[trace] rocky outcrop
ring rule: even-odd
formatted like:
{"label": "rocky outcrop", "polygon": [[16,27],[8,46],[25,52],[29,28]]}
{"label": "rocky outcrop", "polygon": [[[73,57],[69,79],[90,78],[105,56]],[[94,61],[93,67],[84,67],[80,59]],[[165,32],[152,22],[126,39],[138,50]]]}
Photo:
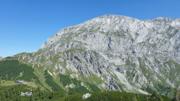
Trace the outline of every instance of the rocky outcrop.
{"label": "rocky outcrop", "polygon": [[174,20],[162,17],[151,20],[141,20],[124,16],[108,15],[104,16],[98,17],[78,25],[66,28],[62,30],[48,40],[38,52],[30,54],[25,54],[17,55],[18,59],[32,64],[41,66],[47,69],[51,70],[52,73],[57,74],[68,74],[70,73],[73,78],[84,80],[83,78],[90,78],[95,76],[97,79],[93,79],[98,87],[103,89],[116,90],[148,94],[153,91],[158,92],[165,95],[169,95],[172,89],[177,88],[180,83],[180,20],[176,19]]}

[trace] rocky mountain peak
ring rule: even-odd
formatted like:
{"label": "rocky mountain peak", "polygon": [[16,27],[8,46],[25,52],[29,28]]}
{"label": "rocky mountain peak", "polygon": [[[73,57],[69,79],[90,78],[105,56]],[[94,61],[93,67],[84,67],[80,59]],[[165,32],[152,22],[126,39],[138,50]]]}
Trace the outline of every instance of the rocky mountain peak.
{"label": "rocky mountain peak", "polygon": [[81,24],[69,27],[62,30],[49,39],[44,45],[42,49],[30,56],[25,56],[18,58],[31,63],[36,63],[51,71],[53,75],[62,74],[70,74],[74,78],[84,80],[81,78],[88,78],[95,77],[97,81],[93,81],[100,88],[112,90],[118,90],[129,91],[138,93],[149,94],[149,89],[155,91],[163,91],[167,93],[172,92],[167,89],[160,90],[159,86],[164,87],[172,88],[174,89],[178,88],[180,77],[180,69],[179,71],[180,63],[180,38],[179,19],[174,20],[167,18],[158,18],[151,20],[140,20],[133,18],[124,16],[110,15],[105,15],[87,21]]}
{"label": "rocky mountain peak", "polygon": [[[72,34],[73,32],[78,31],[88,31],[95,30],[103,32],[108,32],[109,30],[109,32],[121,30],[126,30],[131,29],[129,30],[133,29],[132,30],[138,29],[136,28],[138,27],[140,23],[142,27],[142,22],[141,24],[140,20],[133,18],[124,16],[112,15],[105,15],[103,16],[97,17],[87,21],[81,24],[69,27],[63,29],[52,37],[45,43],[48,44],[49,44],[54,42],[58,40],[63,35],[66,33]],[[43,46],[45,46],[44,44]],[[131,27],[133,28],[130,28]]]}

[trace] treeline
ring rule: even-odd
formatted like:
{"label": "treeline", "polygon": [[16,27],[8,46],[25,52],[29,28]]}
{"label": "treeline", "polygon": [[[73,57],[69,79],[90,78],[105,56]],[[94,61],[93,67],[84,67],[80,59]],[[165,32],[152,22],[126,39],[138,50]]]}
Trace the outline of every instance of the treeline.
{"label": "treeline", "polygon": [[[62,97],[55,93],[43,90],[42,90],[39,88],[35,89],[31,87],[20,85],[15,85],[17,86],[13,86],[1,87],[0,85],[0,101],[56,101],[54,100],[55,98],[58,99],[57,97]],[[32,96],[22,96],[21,93],[24,92],[32,92]]]}
{"label": "treeline", "polygon": [[82,100],[82,99],[81,95],[74,95],[66,97],[64,101],[172,101],[172,100],[164,96],[161,96],[154,94],[147,96],[148,95],[135,94],[131,93],[119,92],[98,92],[100,93],[95,93],[89,98],[85,100]]}
{"label": "treeline", "polygon": [[[83,94],[76,93],[72,94],[64,94],[57,92],[53,92],[42,90],[39,88],[35,89],[27,86],[19,85],[15,85],[17,86],[1,87],[0,85],[0,101],[173,101],[173,100],[168,98],[164,96],[159,96],[161,95],[154,94],[147,96],[148,95],[137,94],[121,92],[100,92],[92,93],[92,96],[88,98],[83,100],[82,98]],[[30,91],[32,92],[32,96],[21,96],[21,92],[27,92],[25,91]],[[175,98],[174,101],[176,101]]]}

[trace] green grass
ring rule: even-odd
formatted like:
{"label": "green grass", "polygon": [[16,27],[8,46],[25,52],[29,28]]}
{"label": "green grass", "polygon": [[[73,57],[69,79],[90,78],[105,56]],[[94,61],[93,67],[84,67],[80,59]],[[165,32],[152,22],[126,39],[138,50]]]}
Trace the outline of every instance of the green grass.
{"label": "green grass", "polygon": [[16,80],[21,79],[23,80],[30,81],[34,79],[38,79],[37,78],[34,73],[34,71],[32,67],[25,64],[18,62],[20,61],[14,60],[8,60],[4,61],[0,61],[0,79],[3,80]]}
{"label": "green grass", "polygon": [[[63,95],[59,92],[51,92],[46,90],[42,90],[39,88],[35,88],[24,85],[14,85],[12,86],[0,87],[0,101],[172,101],[172,100],[164,96],[160,96],[155,94],[149,95],[136,94],[132,93],[120,92],[106,91],[102,92],[98,92],[90,93],[93,95],[89,98],[84,100],[82,99],[83,93],[73,92],[73,94],[69,94]],[[24,97],[20,96],[21,92],[28,92],[26,91],[31,92],[34,94],[30,97]]]}
{"label": "green grass", "polygon": [[58,91],[62,93],[64,93],[64,90],[55,82],[53,78],[47,71],[47,69],[44,74],[45,75],[45,79],[47,80],[45,80],[48,85],[50,86],[53,91]]}
{"label": "green grass", "polygon": [[131,93],[119,92],[100,92],[96,93],[93,93],[91,97],[85,100],[82,99],[82,95],[80,94],[71,95],[64,98],[66,99],[63,101],[170,101],[172,100],[168,98],[163,96],[153,95],[148,96],[146,95],[135,94]]}
{"label": "green grass", "polygon": [[[59,99],[60,95],[59,97],[59,94],[54,93],[43,90],[39,89],[41,88],[35,88],[37,89],[23,85],[14,85],[16,86],[11,86],[1,87],[0,90],[0,101],[58,101],[55,99]],[[33,95],[29,97],[27,96],[20,96],[21,92],[32,92],[33,94]]]}
{"label": "green grass", "polygon": [[64,87],[68,85],[73,84],[75,85],[75,88],[69,88],[68,93],[71,94],[78,92],[79,93],[84,93],[88,92],[87,88],[86,88],[83,86],[81,86],[81,81],[79,81],[75,79],[70,78],[70,76],[64,75],[60,75],[60,81]]}

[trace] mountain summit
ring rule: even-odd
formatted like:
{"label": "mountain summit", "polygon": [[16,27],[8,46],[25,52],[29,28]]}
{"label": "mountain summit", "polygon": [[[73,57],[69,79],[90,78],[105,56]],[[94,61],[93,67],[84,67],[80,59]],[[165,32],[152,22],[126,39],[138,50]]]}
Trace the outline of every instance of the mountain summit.
{"label": "mountain summit", "polygon": [[[179,88],[180,82],[180,19],[171,19],[162,17],[150,20],[141,20],[129,17],[124,16],[110,15],[104,15],[85,22],[84,23],[66,28],[63,29],[49,39],[43,46],[40,50],[34,53],[26,54],[28,53],[19,54],[13,57],[21,62],[32,65],[32,67],[36,69],[40,69],[50,75],[57,85],[63,88],[74,88],[80,86],[84,87],[91,91],[92,89],[89,85],[97,87],[96,89],[107,90],[114,90],[138,93],[145,94],[151,94],[152,92],[156,92],[163,95],[172,96],[174,91]],[[62,84],[62,81],[56,78],[62,77],[62,74],[72,79],[78,80],[80,83],[69,82],[69,83]],[[44,86],[48,88],[47,84],[43,83],[43,81],[40,81]],[[40,78],[45,78],[42,74]]]}

